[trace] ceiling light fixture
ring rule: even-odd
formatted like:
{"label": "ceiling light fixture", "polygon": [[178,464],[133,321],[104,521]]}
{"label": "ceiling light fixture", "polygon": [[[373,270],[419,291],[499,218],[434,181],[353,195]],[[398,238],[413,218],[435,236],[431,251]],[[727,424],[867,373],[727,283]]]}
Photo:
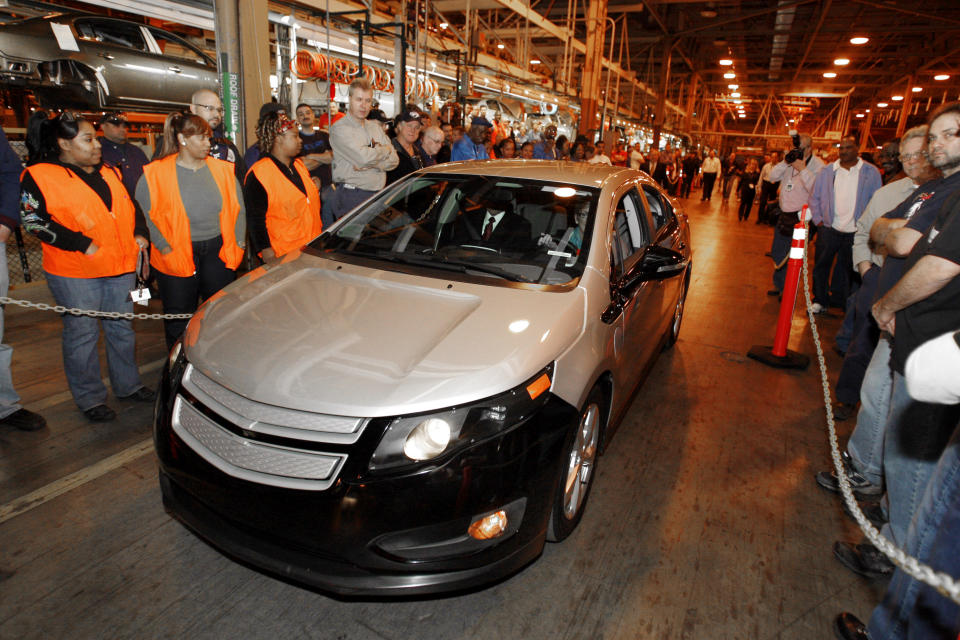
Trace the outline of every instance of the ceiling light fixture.
{"label": "ceiling light fixture", "polygon": [[737,90],[739,87],[739,85],[737,84],[728,84],[728,88],[732,90]]}
{"label": "ceiling light fixture", "polygon": [[822,74],[824,78],[835,78],[837,77],[837,73],[833,72],[825,72]]}
{"label": "ceiling light fixture", "polygon": [[935,76],[934,75],[934,80],[938,81],[942,81],[950,79],[950,75],[946,74],[939,74]]}
{"label": "ceiling light fixture", "polygon": [[[732,101],[735,103],[733,104],[738,104],[738,105],[742,104],[742,100],[737,99],[737,100]],[[738,96],[739,96],[739,94],[735,94]]]}
{"label": "ceiling light fixture", "polygon": [[858,36],[850,39],[849,43],[856,45],[860,45],[865,44],[869,41],[869,37]]}
{"label": "ceiling light fixture", "polygon": [[503,43],[498,43],[497,46],[497,48],[502,50],[503,48],[504,50],[505,46]]}
{"label": "ceiling light fixture", "polygon": [[729,95],[734,98],[738,98],[742,96],[741,95],[739,92],[733,92]]}
{"label": "ceiling light fixture", "polygon": [[864,116],[864,114],[863,113],[859,113],[854,117],[859,118],[863,118]]}
{"label": "ceiling light fixture", "polygon": [[441,22],[439,25],[440,29],[445,29],[448,27],[448,23],[444,22]]}
{"label": "ceiling light fixture", "polygon": [[850,60],[846,58],[838,58],[834,60],[834,65],[839,66],[845,66],[849,64]]}
{"label": "ceiling light fixture", "polygon": [[912,87],[911,91],[915,93],[918,93],[923,91],[922,87],[918,87],[914,86],[916,87]]}
{"label": "ceiling light fixture", "polygon": [[719,65],[724,66],[729,66],[733,65],[733,61],[732,59],[724,58],[726,59],[721,59],[718,61]]}
{"label": "ceiling light fixture", "polygon": [[724,79],[732,79],[736,78],[736,74],[732,72],[728,72],[723,75]]}
{"label": "ceiling light fixture", "polygon": [[716,10],[708,8],[700,10],[701,17],[706,18],[716,18],[718,14]]}
{"label": "ceiling light fixture", "polygon": [[888,103],[884,102],[880,102],[876,104],[878,108],[884,108],[888,107]]}
{"label": "ceiling light fixture", "polygon": [[890,98],[894,101],[901,101],[905,98],[901,95],[895,95]]}
{"label": "ceiling light fixture", "polygon": [[531,65],[538,65],[542,62],[538,59],[531,59],[530,62]]}

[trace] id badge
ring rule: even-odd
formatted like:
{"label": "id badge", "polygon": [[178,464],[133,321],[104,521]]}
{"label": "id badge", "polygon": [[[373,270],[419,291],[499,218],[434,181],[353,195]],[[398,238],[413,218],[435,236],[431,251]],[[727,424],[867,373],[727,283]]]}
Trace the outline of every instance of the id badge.
{"label": "id badge", "polygon": [[147,306],[148,302],[151,297],[149,289],[141,287],[131,291],[130,294],[131,299],[136,303],[143,306]]}

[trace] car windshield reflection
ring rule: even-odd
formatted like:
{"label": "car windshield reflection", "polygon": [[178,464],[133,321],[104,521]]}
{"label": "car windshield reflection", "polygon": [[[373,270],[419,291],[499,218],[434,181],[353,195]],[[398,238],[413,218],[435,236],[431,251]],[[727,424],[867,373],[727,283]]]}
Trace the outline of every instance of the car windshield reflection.
{"label": "car windshield reflection", "polygon": [[597,190],[563,183],[483,176],[427,174],[414,176],[369,202],[331,233],[325,233],[311,244],[314,249],[399,264],[427,270],[453,271],[490,278],[490,283],[521,282],[554,285],[571,283],[582,275],[596,211]]}

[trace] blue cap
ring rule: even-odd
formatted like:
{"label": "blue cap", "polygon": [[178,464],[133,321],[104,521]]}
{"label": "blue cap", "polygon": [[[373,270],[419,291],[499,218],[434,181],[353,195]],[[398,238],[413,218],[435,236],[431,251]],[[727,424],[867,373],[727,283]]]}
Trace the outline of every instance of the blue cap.
{"label": "blue cap", "polygon": [[492,123],[484,117],[480,116],[472,117],[471,126],[493,127]]}

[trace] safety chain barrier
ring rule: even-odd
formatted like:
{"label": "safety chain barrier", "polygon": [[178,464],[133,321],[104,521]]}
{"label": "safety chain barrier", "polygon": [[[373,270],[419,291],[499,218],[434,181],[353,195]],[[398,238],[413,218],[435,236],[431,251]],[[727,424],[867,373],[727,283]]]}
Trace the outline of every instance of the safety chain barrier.
{"label": "safety chain barrier", "polygon": [[193,314],[188,313],[180,314],[156,314],[125,312],[98,311],[64,307],[60,305],[51,305],[44,303],[37,303],[1,296],[0,304],[10,304],[21,307],[52,311],[59,314],[69,314],[77,316],[87,316],[96,318],[142,320],[162,319],[167,320],[191,318]]}
{"label": "safety chain barrier", "polygon": [[808,275],[807,252],[804,247],[802,266],[802,274],[807,312],[820,370],[826,411],[832,460],[845,502],[868,540],[895,564],[912,577],[933,587],[943,595],[960,605],[960,585],[948,574],[936,571],[906,553],[888,540],[866,519],[853,495],[841,457],[832,408],[832,400],[824,355],[813,311]]}

